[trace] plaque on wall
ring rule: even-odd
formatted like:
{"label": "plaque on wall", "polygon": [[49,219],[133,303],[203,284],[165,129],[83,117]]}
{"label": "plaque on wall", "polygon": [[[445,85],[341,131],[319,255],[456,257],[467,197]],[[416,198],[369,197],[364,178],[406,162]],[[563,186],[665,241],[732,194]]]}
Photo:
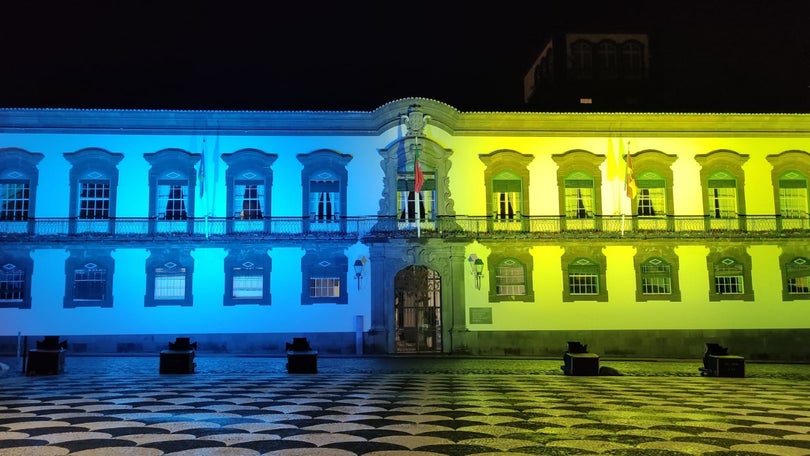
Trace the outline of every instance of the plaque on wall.
{"label": "plaque on wall", "polygon": [[470,324],[492,324],[492,308],[470,308],[470,312],[469,317]]}

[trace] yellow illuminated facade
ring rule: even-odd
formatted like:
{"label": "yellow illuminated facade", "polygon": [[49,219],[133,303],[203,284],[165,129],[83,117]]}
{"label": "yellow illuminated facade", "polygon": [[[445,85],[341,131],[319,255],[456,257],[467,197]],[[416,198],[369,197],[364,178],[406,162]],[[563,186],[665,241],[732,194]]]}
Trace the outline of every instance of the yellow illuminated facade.
{"label": "yellow illuminated facade", "polygon": [[[203,350],[236,353],[279,352],[292,337],[306,336],[324,354],[436,353],[493,356],[559,356],[569,340],[579,340],[604,357],[701,357],[706,342],[718,342],[751,359],[806,361],[810,322],[810,218],[808,214],[810,163],[810,114],[527,113],[461,112],[436,100],[412,98],[393,101],[371,112],[276,112],[0,109],[0,342],[8,350],[20,335],[60,335],[71,339],[77,352],[154,352],[176,336],[191,336]],[[417,154],[422,175],[413,174]]]}

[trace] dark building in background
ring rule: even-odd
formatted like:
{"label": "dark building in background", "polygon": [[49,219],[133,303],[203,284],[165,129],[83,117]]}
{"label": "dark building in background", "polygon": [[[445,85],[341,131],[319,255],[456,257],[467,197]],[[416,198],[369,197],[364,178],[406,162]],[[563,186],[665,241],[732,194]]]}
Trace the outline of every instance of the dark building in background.
{"label": "dark building in background", "polygon": [[680,35],[633,32],[586,33],[556,33],[544,42],[539,53],[525,74],[523,84],[524,106],[532,111],[563,112],[782,112],[794,113],[810,111],[810,45],[801,43],[767,48],[763,42],[756,49],[746,48],[742,41],[737,47],[731,39],[701,41],[685,31]]}

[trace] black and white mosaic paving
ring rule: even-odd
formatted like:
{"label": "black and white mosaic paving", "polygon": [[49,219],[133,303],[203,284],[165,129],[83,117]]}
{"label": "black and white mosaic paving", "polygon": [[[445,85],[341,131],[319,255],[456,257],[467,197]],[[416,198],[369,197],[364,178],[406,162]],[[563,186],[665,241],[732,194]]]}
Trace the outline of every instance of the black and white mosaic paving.
{"label": "black and white mosaic paving", "polygon": [[691,366],[692,375],[630,375],[603,377],[572,377],[553,372],[500,371],[496,373],[444,372],[323,372],[316,374],[289,374],[282,372],[202,372],[184,375],[161,375],[147,371],[74,371],[52,376],[7,375],[0,379],[0,456],[55,455],[99,456],[224,455],[344,456],[521,455],[810,455],[810,380],[757,375],[745,378],[702,378]]}

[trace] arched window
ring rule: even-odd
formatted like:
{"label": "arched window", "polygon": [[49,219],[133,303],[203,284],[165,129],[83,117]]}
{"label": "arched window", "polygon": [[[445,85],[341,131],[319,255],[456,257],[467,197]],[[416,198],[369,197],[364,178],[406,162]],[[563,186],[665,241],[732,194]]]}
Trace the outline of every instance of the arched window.
{"label": "arched window", "polygon": [[641,217],[662,217],[666,215],[667,207],[667,187],[666,180],[657,173],[651,171],[648,171],[637,174],[636,181],[638,188],[638,192],[636,205],[637,215]]}
{"label": "arched window", "polygon": [[575,172],[566,177],[564,183],[564,213],[566,218],[571,219],[593,219],[595,210],[594,185],[593,177],[582,172]]}
{"label": "arched window", "polygon": [[808,219],[808,192],[807,177],[798,171],[792,170],[780,176],[778,182],[778,193],[779,215],[784,219]]}
{"label": "arched window", "polygon": [[589,79],[593,78],[593,44],[585,40],[576,40],[571,45],[571,66],[570,68],[572,77],[576,79]]}
{"label": "arched window", "polygon": [[616,79],[618,76],[618,68],[619,64],[618,59],[618,50],[616,42],[609,40],[603,40],[598,43],[596,47],[597,63],[596,74],[599,79]]}
{"label": "arched window", "polygon": [[645,70],[644,45],[640,42],[636,40],[629,40],[621,44],[621,70],[624,79],[633,80],[643,79],[645,75]]}
{"label": "arched window", "polygon": [[246,232],[263,231],[267,230],[265,218],[271,214],[270,205],[270,190],[273,180],[272,165],[278,157],[255,149],[245,149],[229,154],[223,154],[222,158],[228,166],[226,173],[226,179],[228,188],[227,211],[229,218],[229,231]]}

